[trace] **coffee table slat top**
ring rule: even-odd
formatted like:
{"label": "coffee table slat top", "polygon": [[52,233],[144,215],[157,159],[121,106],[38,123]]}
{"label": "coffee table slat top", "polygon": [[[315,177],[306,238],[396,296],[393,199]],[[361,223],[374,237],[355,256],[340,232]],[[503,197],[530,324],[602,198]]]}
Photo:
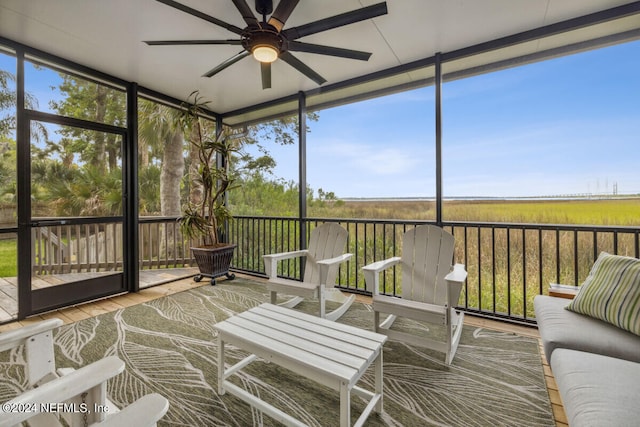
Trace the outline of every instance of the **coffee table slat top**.
{"label": "coffee table slat top", "polygon": [[[276,341],[288,344],[299,349],[303,349],[325,358],[332,359],[343,364],[357,369],[362,363],[362,359],[368,360],[372,352],[347,342],[334,339],[325,335],[292,328],[288,325],[274,324],[267,319],[256,316],[247,315],[240,319],[232,318],[228,321],[237,326],[246,328],[251,327],[252,332],[266,336]],[[247,319],[255,323],[247,323]]]}
{"label": "coffee table slat top", "polygon": [[363,372],[378,355],[387,337],[370,331],[334,322],[289,309],[270,304],[264,304],[234,316],[214,326],[230,344],[236,344],[262,358],[276,362],[295,371],[302,370],[309,374],[308,370],[320,372],[325,379],[331,378],[335,381],[353,384],[359,379]]}
{"label": "coffee table slat top", "polygon": [[[265,303],[255,308],[255,311],[263,310],[272,312],[274,318],[282,318],[282,314],[288,318],[307,322],[313,325],[318,325],[328,329],[346,333],[352,337],[360,337],[365,338],[369,341],[363,341],[363,345],[368,345],[372,348],[377,347],[377,345],[386,341],[387,336],[367,330],[325,319],[295,310],[272,304]],[[313,319],[310,323],[310,319]]]}

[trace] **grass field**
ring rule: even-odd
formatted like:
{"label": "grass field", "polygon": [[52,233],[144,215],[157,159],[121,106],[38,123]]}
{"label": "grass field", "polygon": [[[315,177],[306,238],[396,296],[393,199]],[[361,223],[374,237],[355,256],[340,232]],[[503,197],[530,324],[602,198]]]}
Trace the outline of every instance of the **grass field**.
{"label": "grass field", "polygon": [[[443,221],[484,222],[501,222],[522,223],[635,226],[640,225],[640,197],[623,199],[583,200],[481,200],[447,201],[443,203]],[[310,216],[322,217],[415,220],[434,220],[436,216],[435,209],[435,202],[429,201],[399,200],[378,200],[376,201],[352,201],[327,203],[309,209]]]}
{"label": "grass field", "polygon": [[563,224],[633,226],[640,225],[640,198],[636,199],[606,200],[564,200],[542,201],[498,201],[448,202],[444,204],[443,217],[450,221],[516,222],[523,223]]}
{"label": "grass field", "polygon": [[17,239],[6,239],[4,240],[0,240],[0,277],[17,277]]}

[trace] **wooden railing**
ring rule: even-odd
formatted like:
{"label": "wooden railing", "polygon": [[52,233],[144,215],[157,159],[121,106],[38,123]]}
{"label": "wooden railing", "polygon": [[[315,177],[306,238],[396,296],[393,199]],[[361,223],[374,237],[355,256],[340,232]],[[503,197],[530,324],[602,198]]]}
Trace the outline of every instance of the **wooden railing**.
{"label": "wooden railing", "polygon": [[122,225],[117,223],[95,223],[93,224],[82,224],[43,226],[34,228],[32,236],[32,272],[37,275],[75,273],[105,271],[116,271],[122,269]]}
{"label": "wooden railing", "polygon": [[[123,263],[123,245],[130,242],[123,242],[122,223],[98,223],[92,224],[58,225],[34,228],[32,236],[32,272],[37,275],[113,271],[121,270]],[[175,217],[152,217],[141,218],[139,226],[139,269],[175,268],[195,265],[189,249],[191,245],[190,241],[182,237]]]}
{"label": "wooden railing", "polygon": [[189,248],[196,243],[184,238],[179,229],[179,225],[176,217],[145,217],[140,219],[139,230],[139,261],[140,269],[173,268],[195,266],[195,261]]}

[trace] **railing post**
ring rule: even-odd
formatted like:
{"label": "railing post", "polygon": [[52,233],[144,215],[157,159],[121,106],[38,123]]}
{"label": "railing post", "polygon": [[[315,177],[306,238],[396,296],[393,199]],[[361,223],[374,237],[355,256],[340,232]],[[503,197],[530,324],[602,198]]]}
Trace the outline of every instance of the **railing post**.
{"label": "railing post", "polygon": [[[306,95],[301,90],[298,95],[298,129],[299,151],[299,197],[300,241],[300,248],[305,250],[307,243],[307,225],[306,221],[307,215],[307,211],[306,190],[307,186],[306,177],[307,173],[306,126]],[[304,270],[301,274],[304,275]]]}
{"label": "railing post", "polygon": [[24,51],[18,50],[16,54],[16,129],[17,154],[16,167],[24,173],[17,173],[17,181],[18,201],[17,205],[18,223],[18,243],[17,247],[18,261],[18,319],[24,319],[31,311],[32,302],[31,293],[32,259],[35,255],[32,249],[32,229],[30,225],[31,211],[30,189],[31,181],[30,136],[30,123],[25,110],[25,77],[24,64],[25,60]]}
{"label": "railing post", "polygon": [[436,159],[435,171],[436,177],[436,224],[442,228],[442,101],[441,97],[442,81],[441,58],[441,54],[439,51],[435,56],[435,111],[436,151],[435,149]]}
{"label": "railing post", "polygon": [[138,197],[138,89],[137,83],[131,83],[127,89],[127,132],[123,155],[123,161],[125,185],[123,197],[124,213],[124,220],[123,224],[124,232],[123,240],[127,240],[134,243],[129,245],[123,245],[123,266],[125,277],[125,285],[130,292],[139,292],[139,220]]}

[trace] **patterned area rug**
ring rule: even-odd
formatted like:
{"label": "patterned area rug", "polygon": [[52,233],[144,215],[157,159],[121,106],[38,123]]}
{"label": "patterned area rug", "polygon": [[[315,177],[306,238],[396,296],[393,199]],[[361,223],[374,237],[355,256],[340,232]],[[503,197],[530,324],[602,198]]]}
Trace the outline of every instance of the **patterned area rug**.
{"label": "patterned area rug", "polygon": [[[148,393],[157,392],[170,399],[170,410],[161,421],[161,426],[226,426],[279,425],[275,421],[250,408],[247,404],[228,394],[220,397],[217,393],[217,348],[214,324],[234,314],[268,301],[266,289],[260,284],[242,279],[220,282],[216,287],[205,286],[61,327],[55,334],[57,365],[78,367],[109,355],[116,355],[127,363],[125,372],[109,382],[108,391],[114,403],[123,406]],[[456,358],[451,366],[444,366],[442,354],[398,343],[386,343],[384,349],[384,414],[370,416],[365,426],[549,426],[554,424],[536,340],[512,334],[465,326]],[[272,364],[255,362],[243,370],[236,383],[311,426],[338,426],[339,402],[338,393]],[[6,400],[8,393],[24,384],[23,374],[16,367],[22,358],[17,354],[4,355],[1,363],[0,396]],[[355,302],[339,322],[370,329],[373,316],[368,305]],[[227,363],[246,357],[245,353],[227,346]],[[361,399],[354,397],[352,401],[353,422],[365,407]],[[373,389],[373,372],[366,372],[362,381],[366,388]],[[317,306],[311,300],[298,306],[303,311],[314,312]]]}

